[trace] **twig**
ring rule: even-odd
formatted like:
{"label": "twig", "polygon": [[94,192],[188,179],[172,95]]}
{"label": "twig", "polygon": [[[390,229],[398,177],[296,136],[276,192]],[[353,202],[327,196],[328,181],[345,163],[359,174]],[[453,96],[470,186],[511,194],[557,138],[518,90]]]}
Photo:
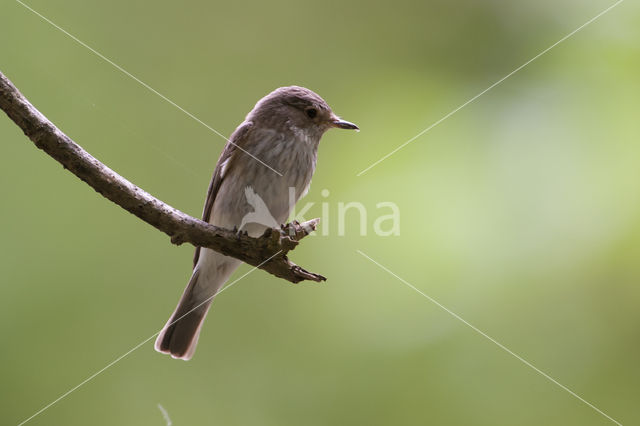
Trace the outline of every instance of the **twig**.
{"label": "twig", "polygon": [[[295,248],[300,240],[316,228],[319,218],[300,224],[296,222],[284,225],[279,229],[267,229],[261,237],[253,238],[243,233],[217,227],[183,213],[149,194],[112,170],[91,155],[62,132],[32,105],[0,71],[0,107],[23,131],[32,142],[103,196],[169,236],[174,244],[190,243],[196,246],[209,248],[225,255],[233,257],[264,270],[276,276],[295,283],[305,280],[324,281],[325,277],[307,271],[287,259],[287,253]],[[272,260],[262,265],[261,263],[273,256]]]}

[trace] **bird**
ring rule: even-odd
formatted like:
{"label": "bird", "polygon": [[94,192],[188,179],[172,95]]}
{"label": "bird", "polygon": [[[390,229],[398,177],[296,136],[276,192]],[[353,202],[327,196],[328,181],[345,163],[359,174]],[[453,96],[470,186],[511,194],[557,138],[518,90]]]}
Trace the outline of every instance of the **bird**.
{"label": "bird", "polygon": [[[268,227],[285,222],[297,201],[307,193],[316,166],[318,146],[321,138],[326,131],[332,128],[359,130],[358,126],[337,116],[324,99],[310,89],[298,86],[279,87],[260,99],[228,139],[215,167],[203,210],[203,221],[222,228],[239,230],[255,237],[260,236]],[[176,359],[188,360],[193,357],[201,329],[214,297],[222,288],[241,261],[206,248],[196,247],[191,276],[175,310],[158,335],[154,347],[156,351],[167,354]]]}
{"label": "bird", "polygon": [[265,203],[259,195],[255,193],[255,192],[251,186],[247,186],[245,189],[245,196],[248,203],[255,210],[246,214],[242,219],[238,229],[240,231],[245,227],[247,223],[259,223],[274,229],[279,226],[278,222],[273,217]]}

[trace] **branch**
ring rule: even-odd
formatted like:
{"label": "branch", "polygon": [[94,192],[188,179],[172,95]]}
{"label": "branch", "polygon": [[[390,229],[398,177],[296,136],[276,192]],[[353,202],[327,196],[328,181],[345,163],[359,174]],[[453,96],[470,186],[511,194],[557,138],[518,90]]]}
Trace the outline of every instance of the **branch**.
{"label": "branch", "polygon": [[263,235],[257,238],[250,237],[246,234],[217,227],[183,213],[149,194],[119,175],[92,156],[62,132],[32,105],[0,71],[0,107],[23,131],[28,138],[40,149],[44,151],[103,196],[169,236],[174,244],[188,243],[201,247],[206,247],[264,270],[278,277],[296,283],[303,280],[324,281],[325,277],[307,271],[288,260],[287,253],[295,248],[301,239],[314,230],[319,220],[315,219],[301,224],[296,222],[284,225],[279,229],[267,229]]}

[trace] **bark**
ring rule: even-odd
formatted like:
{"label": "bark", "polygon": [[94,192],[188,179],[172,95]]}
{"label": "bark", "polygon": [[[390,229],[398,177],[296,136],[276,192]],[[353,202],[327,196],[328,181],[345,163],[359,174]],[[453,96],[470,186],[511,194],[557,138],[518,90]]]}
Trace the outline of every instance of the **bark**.
{"label": "bark", "polygon": [[325,277],[307,271],[289,260],[286,255],[297,246],[300,240],[314,230],[319,220],[315,219],[301,224],[297,222],[284,225],[279,229],[267,229],[261,237],[253,238],[243,233],[217,227],[188,215],[159,200],[113,171],[91,155],[60,130],[32,105],[0,71],[0,107],[23,131],[34,144],[103,196],[169,236],[174,244],[189,243],[196,246],[209,248],[225,255],[233,257],[264,270],[278,277],[296,283],[303,280],[324,281]]}

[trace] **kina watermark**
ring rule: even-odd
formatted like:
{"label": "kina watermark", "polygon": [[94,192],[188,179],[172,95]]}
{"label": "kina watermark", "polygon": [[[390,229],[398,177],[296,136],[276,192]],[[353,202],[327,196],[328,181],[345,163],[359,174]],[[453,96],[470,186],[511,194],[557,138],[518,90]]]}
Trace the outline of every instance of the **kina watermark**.
{"label": "kina watermark", "polygon": [[[288,192],[289,221],[297,220],[302,223],[312,218],[319,217],[321,225],[318,232],[311,234],[324,236],[335,235],[339,236],[352,235],[366,236],[371,234],[384,237],[400,236],[400,210],[397,204],[391,201],[378,201],[373,206],[357,201],[347,201],[329,202],[330,191],[324,188],[320,193],[324,201],[320,202],[320,215],[315,214],[311,217],[311,210],[318,204],[315,200],[307,202],[301,206],[297,207],[296,202],[299,198],[294,187],[290,187]],[[244,192],[244,197],[252,210],[245,214],[238,229],[242,231],[248,224],[256,223],[270,228],[276,228],[281,225],[273,216],[267,204],[263,199],[251,186],[246,186]]]}

